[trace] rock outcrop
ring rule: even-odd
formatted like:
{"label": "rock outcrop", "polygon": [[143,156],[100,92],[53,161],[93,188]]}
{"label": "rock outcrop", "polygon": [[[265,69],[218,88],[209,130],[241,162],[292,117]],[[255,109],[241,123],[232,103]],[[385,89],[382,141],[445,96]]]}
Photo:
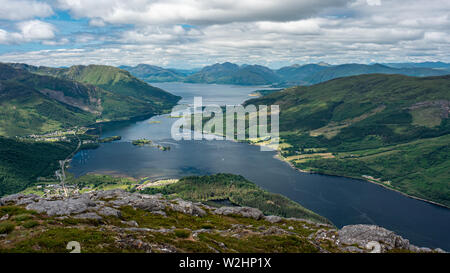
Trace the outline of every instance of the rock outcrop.
{"label": "rock outcrop", "polygon": [[247,207],[220,207],[214,211],[215,214],[224,215],[239,215],[243,217],[253,218],[253,219],[257,220],[261,219],[264,215],[263,214],[259,209]]}
{"label": "rock outcrop", "polygon": [[[151,195],[136,193],[132,193],[122,190],[110,190],[106,191],[97,191],[66,197],[43,198],[32,194],[28,195],[16,194],[0,198],[0,206],[20,206],[26,209],[61,220],[70,218],[101,222],[97,227],[105,227],[117,233],[117,243],[120,247],[124,245],[144,251],[175,252],[175,247],[165,244],[150,244],[130,235],[128,232],[173,234],[178,227],[165,228],[146,226],[140,226],[136,220],[122,218],[121,210],[127,207],[160,217],[173,217],[173,212],[185,214],[191,217],[228,216],[223,219],[237,216],[252,219],[254,224],[231,224],[230,228],[222,230],[210,227],[199,229],[190,228],[189,232],[194,240],[202,233],[214,233],[225,234],[235,238],[244,238],[248,236],[300,236],[296,233],[299,228],[308,233],[306,239],[321,252],[388,252],[394,250],[417,252],[444,252],[440,249],[421,248],[413,245],[406,239],[384,228],[373,225],[353,225],[345,226],[339,230],[329,224],[317,223],[303,219],[287,218],[271,215],[265,216],[259,209],[248,207],[213,207],[180,199],[167,199],[162,194]],[[0,216],[0,221],[10,221],[10,215],[6,214]],[[223,242],[214,242],[221,250],[227,249]],[[219,251],[213,246],[207,246],[214,252]],[[112,223],[122,223],[118,226]],[[111,223],[110,219],[116,219]]]}
{"label": "rock outcrop", "polygon": [[[431,252],[431,249],[427,248],[420,248],[409,243],[409,240],[405,239],[391,231],[379,226],[371,225],[347,225],[338,231],[338,237],[341,244],[352,245],[357,245],[362,248],[372,249],[372,252],[385,252],[394,249],[402,249],[409,250],[413,252]],[[435,252],[444,252],[440,249],[436,249]]]}
{"label": "rock outcrop", "polygon": [[405,239],[391,231],[384,228],[372,225],[348,225],[350,226],[345,226],[340,230],[338,231],[339,239],[342,244],[353,245],[357,245],[361,247],[365,247],[371,242],[378,242],[386,250],[397,248],[404,249],[409,249],[410,244],[409,240]]}
{"label": "rock outcrop", "polygon": [[[28,195],[18,194],[7,196],[0,199],[0,205],[6,205],[10,204],[17,205],[25,205],[27,210],[32,210],[52,216],[73,216],[76,218],[99,218],[111,216],[120,217],[120,212],[117,208],[125,206],[129,206],[157,214],[165,214],[164,210],[168,208],[178,212],[194,216],[206,216],[205,209],[214,209],[202,204],[197,204],[180,199],[168,200],[160,194],[154,195],[150,195],[127,192],[123,190],[108,190],[104,191],[92,192],[73,196],[66,198],[61,197],[57,198],[43,198],[32,194]],[[97,217],[94,217],[92,213],[96,213]]]}

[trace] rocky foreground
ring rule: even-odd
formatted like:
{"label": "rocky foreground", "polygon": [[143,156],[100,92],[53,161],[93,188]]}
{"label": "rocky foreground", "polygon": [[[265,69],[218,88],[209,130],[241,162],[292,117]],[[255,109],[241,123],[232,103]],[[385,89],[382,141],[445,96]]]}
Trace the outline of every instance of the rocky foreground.
{"label": "rocky foreground", "polygon": [[36,195],[15,194],[0,199],[0,252],[69,252],[66,245],[72,241],[80,242],[81,252],[241,252],[433,252],[444,252],[440,249],[419,248],[393,232],[374,225],[348,225],[339,230],[330,225],[294,218],[284,218],[277,216],[266,216],[258,209],[246,207],[222,207],[218,208],[179,199],[168,199],[161,195],[150,195],[128,192],[121,190],[91,192],[65,198],[43,198]]}

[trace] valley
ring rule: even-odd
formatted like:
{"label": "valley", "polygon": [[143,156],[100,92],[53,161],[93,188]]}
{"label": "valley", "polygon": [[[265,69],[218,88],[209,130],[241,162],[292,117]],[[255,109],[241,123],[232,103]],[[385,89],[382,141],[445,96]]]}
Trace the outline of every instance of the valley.
{"label": "valley", "polygon": [[[57,125],[51,130],[35,127],[32,134],[24,134],[16,138],[2,137],[2,195],[16,192],[46,194],[57,198],[64,192],[53,175],[59,167],[57,161],[68,157],[81,139],[81,150],[74,156],[66,173],[66,190],[73,194],[114,189],[132,190],[150,181],[180,180],[180,182],[145,188],[146,194],[162,193],[212,205],[217,199],[237,205],[256,207],[266,213],[284,216],[295,215],[302,218],[328,219],[337,227],[364,223],[381,225],[401,234],[416,244],[447,249],[449,240],[444,236],[436,237],[437,231],[448,228],[448,209],[405,197],[400,194],[360,180],[366,180],[415,197],[446,204],[448,187],[447,154],[448,138],[447,125],[448,77],[416,78],[394,75],[366,75],[334,80],[309,87],[296,87],[259,94],[264,96],[249,100],[249,95],[258,90],[271,90],[264,86],[245,86],[187,83],[157,83],[150,85],[159,90],[166,90],[176,95],[158,92],[143,96],[122,83],[129,81],[120,76],[115,80],[106,80],[94,72],[98,67],[76,67],[69,69],[57,69],[29,67],[18,71],[39,81],[46,77],[93,88],[102,94],[108,93],[131,97],[140,96],[142,101],[149,100],[156,94],[162,94],[163,103],[150,104],[145,116],[135,119],[136,114],[123,118],[116,116],[115,110],[122,111],[121,107],[109,106],[112,112],[98,113],[81,109],[80,105],[48,91],[39,91],[40,85],[35,85],[36,95],[67,108],[70,102],[72,107],[92,119],[88,122],[78,122],[70,126]],[[167,114],[157,115],[169,110],[168,105],[190,104],[195,95],[201,95],[207,103],[226,104],[264,104],[279,104],[281,108],[280,124],[281,150],[261,153],[258,148],[247,144],[221,141],[175,142],[170,139],[170,127],[177,118],[169,119]],[[194,192],[185,189],[195,187],[187,183],[192,176],[212,175],[217,173],[231,173],[243,176],[212,176],[213,187],[198,187]],[[234,180],[249,179],[263,190],[257,190],[252,186],[241,193],[227,190],[230,177]],[[135,146],[131,142],[149,138],[153,147]],[[98,101],[88,99],[90,107],[98,107]],[[273,158],[278,154],[292,166]],[[268,205],[275,200],[281,203],[274,208]],[[47,160],[42,160],[42,151],[46,151]],[[15,154],[18,146],[25,154]],[[397,97],[392,97],[392,89],[399,93]],[[313,173],[329,174],[334,176],[322,176]],[[72,135],[76,127],[80,134]],[[92,90],[85,94],[98,94]],[[409,221],[414,221],[417,225],[411,226]],[[262,173],[258,169],[271,170]]]}
{"label": "valley", "polygon": [[[373,259],[391,259],[401,272],[428,263],[422,259],[433,258],[432,265],[447,266],[450,241],[450,0],[263,0],[169,0],[0,0],[0,259],[14,265],[49,266],[61,270],[72,264],[86,268],[125,265],[127,269],[144,264],[170,272],[286,272],[329,267],[334,270],[355,265],[356,260],[366,265],[375,264]],[[59,253],[57,260],[45,253]]]}

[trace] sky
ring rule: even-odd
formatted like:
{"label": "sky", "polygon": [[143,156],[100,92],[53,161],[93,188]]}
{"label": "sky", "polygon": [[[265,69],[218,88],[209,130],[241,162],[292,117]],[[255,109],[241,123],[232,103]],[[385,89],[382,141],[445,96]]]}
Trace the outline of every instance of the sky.
{"label": "sky", "polygon": [[35,65],[56,66],[67,66],[78,64],[134,65],[144,63],[166,67],[193,68],[228,61],[240,64],[258,64],[276,68],[287,65],[324,62],[333,64],[350,63],[369,63],[439,61],[450,62],[450,0],[195,0],[0,0],[0,62],[21,62]]}

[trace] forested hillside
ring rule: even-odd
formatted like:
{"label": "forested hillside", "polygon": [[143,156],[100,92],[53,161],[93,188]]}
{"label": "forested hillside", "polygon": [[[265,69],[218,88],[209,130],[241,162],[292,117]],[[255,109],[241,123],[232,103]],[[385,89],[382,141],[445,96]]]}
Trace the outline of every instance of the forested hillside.
{"label": "forested hillside", "polygon": [[44,143],[40,142],[19,141],[12,139],[0,137],[0,196],[15,193],[22,190],[40,177],[53,176],[55,171],[59,166],[58,160],[65,158],[77,147],[77,142]]}
{"label": "forested hillside", "polygon": [[153,87],[135,78],[125,71],[113,67],[103,66],[75,66],[69,69],[61,68],[36,67],[23,64],[0,64],[0,88],[1,120],[0,135],[9,136],[48,132],[78,125],[87,125],[102,120],[120,120],[138,116],[155,114],[170,110],[180,98],[157,88]]}
{"label": "forested hillside", "polygon": [[417,197],[435,201],[450,206],[450,176],[449,139],[450,127],[448,118],[450,111],[450,76],[417,78],[398,75],[379,75],[375,74],[349,77],[334,80],[308,87],[293,87],[256,99],[248,100],[246,104],[280,105],[280,127],[282,142],[282,155],[293,164],[302,169],[337,175],[342,175],[366,179]]}

